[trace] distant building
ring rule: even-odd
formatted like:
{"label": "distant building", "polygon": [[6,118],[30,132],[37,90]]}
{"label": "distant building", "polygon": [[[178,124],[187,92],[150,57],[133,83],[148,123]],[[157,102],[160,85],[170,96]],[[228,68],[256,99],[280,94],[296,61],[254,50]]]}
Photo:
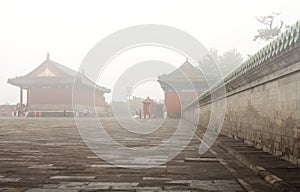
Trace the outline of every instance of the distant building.
{"label": "distant building", "polygon": [[155,102],[154,101],[148,97],[146,99],[142,101],[143,105],[143,109],[144,119],[148,118],[149,117],[150,119],[152,114],[153,116],[152,110],[153,110],[151,105]]}
{"label": "distant building", "polygon": [[[19,105],[30,109],[29,116],[62,116],[64,115],[73,116],[72,109],[72,99],[82,112],[85,110],[93,111],[95,106],[97,113],[105,113],[105,100],[104,93],[110,93],[109,89],[97,85],[90,80],[82,73],[77,72],[54,61],[50,59],[48,54],[46,60],[31,72],[24,76],[8,79],[8,83],[20,87],[20,98]],[[76,82],[80,82],[80,88],[74,92],[75,97],[73,99],[73,85],[76,78]],[[27,102],[23,100],[24,89],[27,93]],[[95,94],[95,99],[93,100],[89,99],[91,94]]]}
{"label": "distant building", "polygon": [[162,88],[165,93],[165,106],[167,114],[167,117],[177,118],[181,116],[181,111],[183,107],[189,104],[208,88],[207,82],[204,77],[201,71],[190,63],[189,64],[188,60],[178,68],[172,72],[168,74],[164,74],[158,77],[158,81]]}
{"label": "distant building", "polygon": [[143,109],[144,119],[149,118],[163,118],[163,104],[157,103],[148,96],[146,99],[141,102],[142,104],[143,102]]}

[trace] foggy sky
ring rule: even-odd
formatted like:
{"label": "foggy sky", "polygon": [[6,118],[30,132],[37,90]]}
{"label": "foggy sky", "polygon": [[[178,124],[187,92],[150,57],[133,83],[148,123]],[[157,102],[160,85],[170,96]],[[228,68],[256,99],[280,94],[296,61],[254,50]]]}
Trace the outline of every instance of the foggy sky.
{"label": "foggy sky", "polygon": [[[269,14],[273,12],[281,12],[280,18],[288,24],[294,24],[300,17],[299,9],[300,5],[300,0],[280,1],[243,0],[209,1],[189,0],[185,1],[165,0],[159,0],[143,1],[139,0],[113,1],[61,1],[57,0],[41,1],[0,1],[0,21],[1,27],[0,34],[0,105],[7,101],[12,104],[18,102],[19,91],[17,87],[7,84],[7,78],[24,75],[33,70],[46,59],[46,53],[50,51],[50,58],[77,71],[82,60],[89,50],[99,41],[106,36],[118,30],[131,26],[141,24],[163,24],[178,28],[194,36],[207,48],[217,48],[221,53],[232,48],[238,49],[244,56],[254,53],[266,43],[262,42],[253,42],[253,37],[260,26],[255,17]],[[176,56],[172,57],[172,53],[159,53],[160,57],[179,65],[185,59]],[[104,82],[99,84],[110,87],[115,77],[107,75]]]}

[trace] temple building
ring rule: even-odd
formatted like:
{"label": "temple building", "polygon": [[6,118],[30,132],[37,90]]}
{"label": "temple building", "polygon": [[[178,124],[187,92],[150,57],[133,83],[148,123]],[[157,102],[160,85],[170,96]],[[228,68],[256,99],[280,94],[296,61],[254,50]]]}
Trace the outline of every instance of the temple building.
{"label": "temple building", "polygon": [[165,96],[165,109],[167,113],[167,117],[175,118],[179,118],[181,115],[182,106],[183,107],[189,104],[208,88],[207,82],[204,77],[201,71],[186,60],[181,66],[172,72],[168,74],[164,74],[158,77],[158,81],[163,89]]}
{"label": "temple building", "polygon": [[[49,54],[47,54],[47,59],[34,70],[24,76],[8,79],[8,83],[20,87],[20,96],[19,105],[24,112],[25,109],[30,109],[29,116],[73,116],[72,102],[78,106],[80,110],[75,112],[79,113],[85,111],[92,111],[96,109],[96,113],[105,113],[105,100],[104,93],[110,93],[109,89],[100,86],[94,83],[85,76],[84,73],[77,72],[54,61],[49,58]],[[75,80],[80,83],[80,89],[75,91],[76,97],[73,97],[73,85]],[[88,99],[86,98],[91,98],[89,94],[95,94],[94,100]],[[24,92],[27,94],[26,101],[24,101]]]}

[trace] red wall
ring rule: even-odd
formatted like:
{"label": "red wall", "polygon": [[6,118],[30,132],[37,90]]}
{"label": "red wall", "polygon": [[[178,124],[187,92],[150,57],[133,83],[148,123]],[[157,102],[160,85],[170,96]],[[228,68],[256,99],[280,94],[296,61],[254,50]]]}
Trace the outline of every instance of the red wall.
{"label": "red wall", "polygon": [[197,95],[193,92],[180,92],[179,95],[175,92],[165,92],[165,101],[166,111],[169,112],[173,112],[180,113],[181,111],[181,104],[184,106],[188,104],[199,96],[201,95],[201,93],[197,93]]}
{"label": "red wall", "polygon": [[169,112],[179,112],[177,113],[181,112],[180,99],[178,95],[174,92],[165,92],[165,103],[166,111]]}
{"label": "red wall", "polygon": [[30,91],[30,103],[31,105],[42,104],[72,104],[72,96],[70,91],[73,89],[67,88],[31,88]]}
{"label": "red wall", "polygon": [[[62,104],[71,105],[72,103],[72,88],[64,88],[53,87],[49,88],[31,88],[30,91],[30,105],[47,104]],[[93,89],[85,88],[82,89],[76,92],[74,98],[74,103],[82,105],[93,106],[94,104],[94,93]],[[96,99],[95,102],[96,106],[104,106],[105,104],[105,99],[104,97],[101,93],[97,93]]]}

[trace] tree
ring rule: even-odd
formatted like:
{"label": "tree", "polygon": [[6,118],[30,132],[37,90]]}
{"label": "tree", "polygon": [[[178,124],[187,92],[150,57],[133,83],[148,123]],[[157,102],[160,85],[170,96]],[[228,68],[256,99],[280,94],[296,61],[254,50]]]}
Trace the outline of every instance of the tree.
{"label": "tree", "polygon": [[209,51],[210,56],[216,61],[214,62],[218,62],[219,59],[218,56],[219,58],[218,54],[218,50],[215,48],[210,48]]}
{"label": "tree", "polygon": [[143,106],[142,101],[145,99],[143,98],[134,96],[128,101],[112,101],[111,104],[113,107],[113,111],[114,109],[117,113],[118,111],[118,115],[122,115],[127,116],[128,114],[128,109],[133,117],[136,113],[136,110],[142,109]]}
{"label": "tree", "polygon": [[[205,75],[210,84],[213,84],[217,82],[227,75],[236,68],[240,65],[242,64],[243,60],[242,54],[235,49],[232,49],[225,52],[221,55],[218,54],[218,50],[214,48],[213,48],[209,50],[208,54],[203,57],[203,59],[198,61],[199,63],[199,68],[202,69],[207,69],[203,72],[207,73]],[[219,67],[220,73],[221,71],[221,77],[217,71],[218,69],[215,67]]]}
{"label": "tree", "polygon": [[242,64],[243,61],[242,54],[235,49],[231,49],[231,50],[224,52],[223,55],[222,55],[218,57],[220,69],[224,76],[228,74],[232,71],[237,67]]}
{"label": "tree", "polygon": [[[280,22],[281,23],[277,26],[274,26],[275,21],[278,17],[281,14],[279,13],[273,13],[271,14],[266,16],[256,17],[257,21],[263,25],[264,27],[257,30],[258,34],[254,36],[254,37],[253,41],[257,41],[255,40],[260,39],[266,41],[270,41],[274,39],[281,33],[284,23],[281,19]],[[290,27],[286,25],[285,28],[286,28]]]}
{"label": "tree", "polygon": [[[201,68],[201,65],[205,65],[205,68],[206,66],[208,70],[209,65],[213,65],[215,62],[219,67],[220,71],[221,71],[223,76],[227,75],[227,74],[233,70],[243,62],[242,54],[235,49],[232,49],[225,52],[221,55],[218,54],[218,50],[214,48],[212,48],[209,50],[209,54],[203,62],[199,62]],[[216,72],[214,71],[217,69],[211,68],[212,74]]]}
{"label": "tree", "polygon": [[133,96],[131,100],[129,102],[129,106],[130,110],[133,115],[135,114],[136,110],[142,109],[143,105],[142,106],[142,102],[144,99],[140,97]]}
{"label": "tree", "polygon": [[218,59],[219,55],[218,54],[218,50],[214,48],[211,48],[209,51],[202,59],[198,60],[199,65],[198,66],[200,70],[201,70],[209,84],[214,84],[220,80],[221,80],[221,78],[218,72]]}

